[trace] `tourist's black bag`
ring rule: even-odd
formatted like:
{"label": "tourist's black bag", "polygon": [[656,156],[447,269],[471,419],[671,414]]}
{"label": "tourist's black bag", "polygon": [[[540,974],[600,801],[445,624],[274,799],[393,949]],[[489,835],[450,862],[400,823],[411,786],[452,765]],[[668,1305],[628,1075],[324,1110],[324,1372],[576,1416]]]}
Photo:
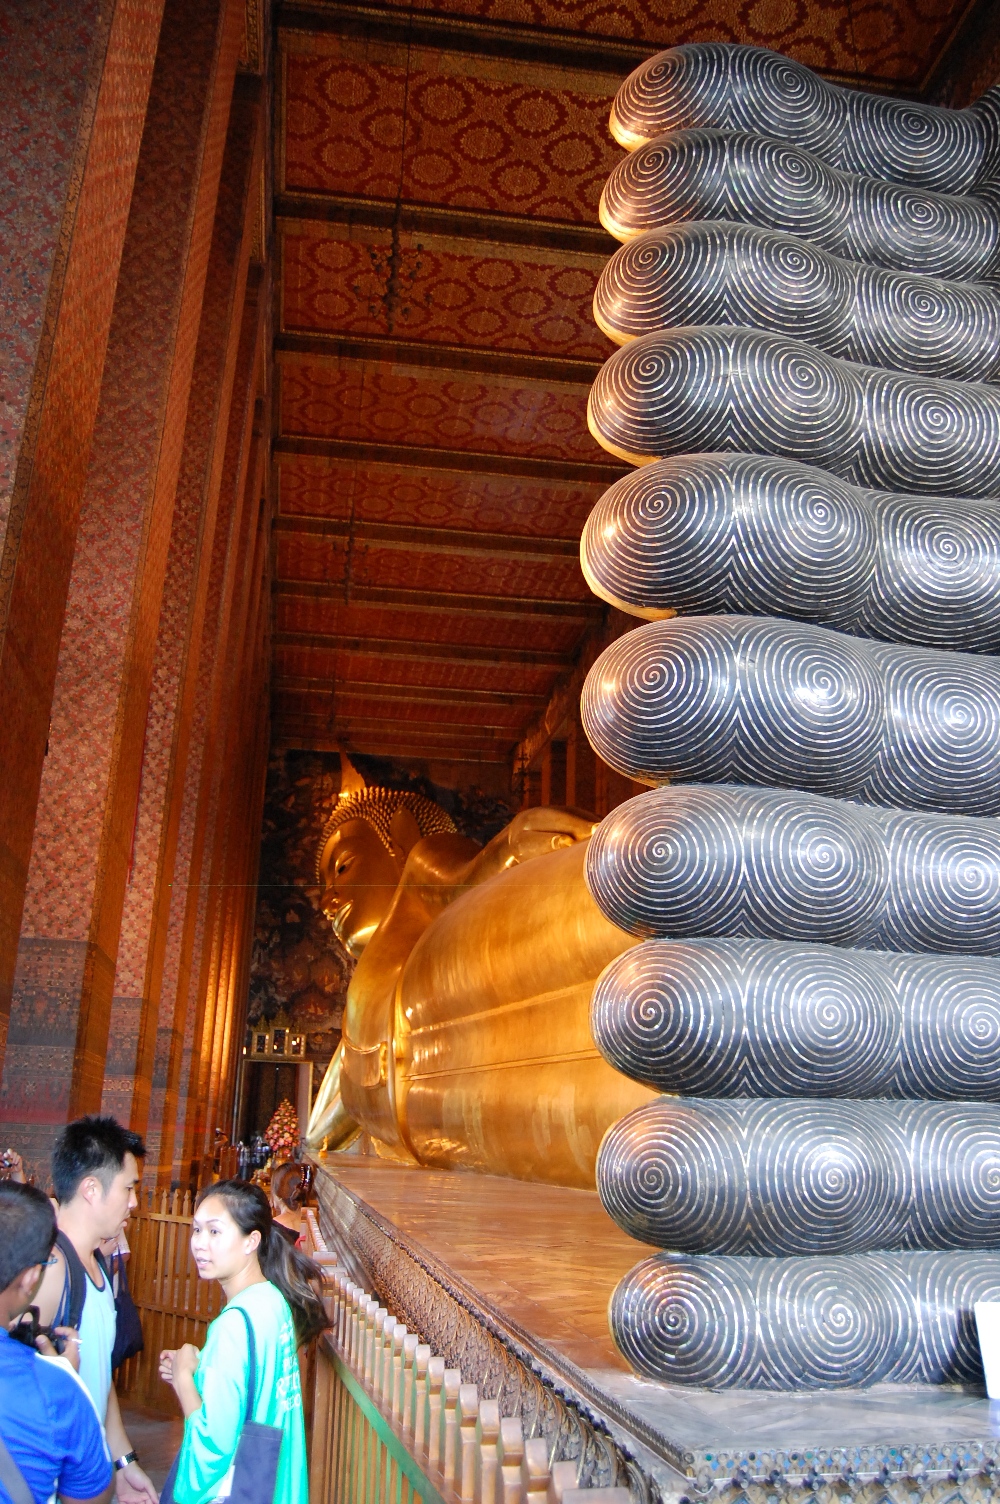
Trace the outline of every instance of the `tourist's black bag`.
{"label": "tourist's black bag", "polygon": [[143,1350],[144,1342],[140,1315],[131,1294],[126,1269],[126,1262],[121,1253],[117,1252],[112,1256],[111,1265],[112,1281],[117,1275],[117,1287],[114,1293],[116,1313],[116,1334],[111,1363],[113,1373],[125,1361]]}
{"label": "tourist's black bag", "polygon": [[[241,1307],[235,1306],[247,1326],[249,1365],[246,1411],[234,1461],[234,1474],[228,1504],[273,1504],[279,1456],[284,1432],[279,1428],[254,1422],[252,1418],[255,1406],[257,1369],[254,1333],[249,1316]],[[160,1504],[174,1504],[173,1489],[177,1465],[176,1458],[160,1495]]]}

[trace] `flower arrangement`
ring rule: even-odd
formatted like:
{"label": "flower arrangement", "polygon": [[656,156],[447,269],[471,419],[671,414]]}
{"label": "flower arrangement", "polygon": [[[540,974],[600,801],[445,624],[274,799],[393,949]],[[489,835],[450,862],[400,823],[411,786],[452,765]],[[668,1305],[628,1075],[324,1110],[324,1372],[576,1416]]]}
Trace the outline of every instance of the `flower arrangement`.
{"label": "flower arrangement", "polygon": [[272,1161],[275,1165],[291,1159],[299,1143],[300,1133],[297,1112],[287,1097],[276,1109],[264,1135],[265,1140],[271,1151]]}

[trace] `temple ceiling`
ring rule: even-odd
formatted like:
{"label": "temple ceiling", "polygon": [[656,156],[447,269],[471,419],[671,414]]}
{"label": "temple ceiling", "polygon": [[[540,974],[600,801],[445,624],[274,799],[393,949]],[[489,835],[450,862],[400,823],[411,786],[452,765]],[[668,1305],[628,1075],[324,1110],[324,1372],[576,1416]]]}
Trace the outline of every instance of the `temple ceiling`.
{"label": "temple ceiling", "polygon": [[596,329],[589,309],[596,277],[615,244],[597,224],[599,192],[621,152],[606,130],[610,103],[624,75],[658,47],[694,40],[730,40],[774,47],[846,84],[963,105],[997,76],[995,0],[972,7],[946,0],[869,0],[824,4],[792,0],[615,0],[415,0],[409,9],[330,2],[281,6],[276,91],[275,209],[279,268],[274,342],[277,377],[273,724],[277,744],[328,747],[446,760],[502,763],[543,707],[600,612],[578,569],[577,544],[584,517],[621,470],[587,433],[589,383],[613,346]]}

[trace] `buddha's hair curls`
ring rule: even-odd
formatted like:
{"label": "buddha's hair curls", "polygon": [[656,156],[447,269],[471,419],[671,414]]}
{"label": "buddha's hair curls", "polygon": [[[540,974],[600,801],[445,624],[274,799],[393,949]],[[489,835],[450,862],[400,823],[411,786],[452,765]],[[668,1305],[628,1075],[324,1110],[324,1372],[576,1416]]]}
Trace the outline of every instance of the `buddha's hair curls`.
{"label": "buddha's hair curls", "polygon": [[399,809],[406,809],[412,814],[423,837],[441,833],[455,833],[458,827],[442,807],[419,793],[375,787],[370,787],[338,801],[324,827],[318,843],[315,867],[317,882],[321,882],[321,862],[329,840],[342,825],[352,820],[364,820],[371,826],[387,849],[392,852],[391,826],[393,818]]}

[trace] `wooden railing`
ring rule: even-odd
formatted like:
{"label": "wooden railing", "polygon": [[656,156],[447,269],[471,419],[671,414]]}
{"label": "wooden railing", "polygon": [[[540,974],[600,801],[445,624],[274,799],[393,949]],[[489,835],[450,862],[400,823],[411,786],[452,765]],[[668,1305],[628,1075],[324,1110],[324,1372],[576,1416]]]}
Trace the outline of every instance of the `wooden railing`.
{"label": "wooden railing", "polygon": [[189,1342],[202,1347],[208,1326],[224,1305],[223,1293],[217,1281],[201,1281],[190,1254],[191,1194],[176,1192],[148,1193],[147,1207],[134,1214],[126,1227],[131,1253],[128,1263],[128,1276],[132,1295],[141,1315],[145,1349],[121,1367],[116,1380],[119,1396],[139,1405],[176,1415],[179,1409],[172,1389],[158,1378],[159,1351]]}
{"label": "wooden railing", "polygon": [[[322,1235],[314,1212],[304,1212],[305,1249],[322,1265],[331,1331],[302,1355],[303,1392],[310,1449],[310,1504],[630,1504],[627,1488],[578,1488],[578,1462],[551,1460],[543,1437],[524,1437],[521,1418],[501,1416],[497,1399],[480,1399],[476,1386],[468,1383],[361,1286],[353,1283]],[[163,1193],[128,1223],[130,1285],[143,1322],[145,1349],[118,1372],[118,1393],[133,1403],[177,1415],[174,1392],[157,1377],[159,1350],[192,1342],[202,1347],[207,1327],[225,1303],[218,1282],[200,1280],[190,1255],[191,1202],[188,1195]]]}
{"label": "wooden railing", "polygon": [[305,1212],[306,1248],[325,1267],[327,1305],[333,1328],[318,1343],[312,1388],[310,1504],[523,1504],[630,1504],[627,1488],[578,1488],[578,1462],[551,1461],[543,1437],[525,1438],[520,1417],[501,1417],[498,1400],[480,1400],[476,1385],[462,1383],[462,1375],[392,1315],[375,1297],[351,1280],[321,1235],[314,1213]]}

